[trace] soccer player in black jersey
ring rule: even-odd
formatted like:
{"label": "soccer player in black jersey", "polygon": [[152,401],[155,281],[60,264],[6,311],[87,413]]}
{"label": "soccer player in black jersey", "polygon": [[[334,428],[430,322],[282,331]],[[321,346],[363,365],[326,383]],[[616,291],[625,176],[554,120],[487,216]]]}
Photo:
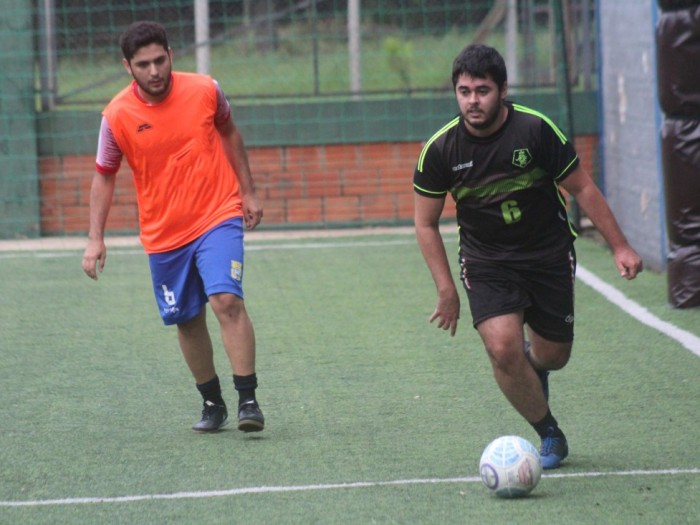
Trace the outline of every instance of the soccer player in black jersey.
{"label": "soccer player in black jersey", "polygon": [[493,47],[470,44],[454,59],[452,78],[460,114],[435,133],[424,145],[414,174],[416,238],[437,287],[437,306],[428,320],[455,336],[460,312],[460,301],[439,229],[439,221],[448,192],[455,198],[459,230],[461,279],[468,298],[473,321],[492,364],[495,379],[506,398],[540,435],[543,468],[558,468],[568,453],[568,442],[549,408],[548,371],[562,369],[570,358],[574,333],[575,231],[568,218],[566,204],[560,188],[574,196],[580,208],[608,242],[621,277],[632,280],[643,268],[642,260],[627,241],[602,194],[580,164],[575,150],[554,123],[539,112],[507,101],[507,72],[503,58]]}

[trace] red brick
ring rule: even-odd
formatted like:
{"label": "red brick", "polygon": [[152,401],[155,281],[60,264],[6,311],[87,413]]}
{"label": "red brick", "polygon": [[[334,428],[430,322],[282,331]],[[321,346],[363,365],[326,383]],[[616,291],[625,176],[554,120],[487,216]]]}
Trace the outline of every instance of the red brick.
{"label": "red brick", "polygon": [[358,160],[358,165],[362,168],[369,168],[386,169],[391,167],[395,161],[394,156],[394,149],[393,144],[387,143],[381,143],[377,144],[367,144],[357,146]]}
{"label": "red brick", "polygon": [[63,158],[63,171],[66,176],[91,176],[95,171],[95,155],[78,155],[76,156],[67,156]]}
{"label": "red brick", "polygon": [[58,178],[62,177],[63,171],[63,157],[43,157],[39,159],[38,167],[39,165],[39,174],[42,179],[45,177],[50,178]]}
{"label": "red brick", "polygon": [[263,209],[263,214],[262,225],[278,225],[285,224],[287,221],[286,205],[287,201],[286,199],[264,199],[262,203]]}
{"label": "red brick", "polygon": [[273,148],[250,148],[247,150],[249,163],[253,177],[257,178],[257,173],[261,170],[278,172],[282,170],[282,158],[280,148],[275,147]]}
{"label": "red brick", "polygon": [[313,171],[305,174],[304,179],[305,195],[310,197],[321,196],[339,196],[341,193],[340,177],[337,171]]}
{"label": "red brick", "polygon": [[79,180],[72,178],[64,178],[57,181],[54,197],[56,202],[61,205],[64,206],[78,205],[81,201],[80,196],[80,187]]}
{"label": "red brick", "polygon": [[64,206],[62,210],[62,233],[67,234],[87,232],[89,227],[89,208],[86,206],[74,205],[76,206]]}
{"label": "red brick", "polygon": [[379,181],[376,171],[372,169],[368,170],[346,169],[341,171],[342,195],[368,195],[377,193],[379,189]]}
{"label": "red brick", "polygon": [[323,148],[324,160],[324,164],[323,165],[325,169],[350,169],[358,166],[359,162],[357,151],[357,147],[354,145],[328,145]]}
{"label": "red brick", "polygon": [[274,199],[279,198],[299,198],[303,196],[303,190],[300,176],[290,176],[289,172],[283,174],[272,175],[268,178],[267,185],[266,197]]}
{"label": "red brick", "polygon": [[423,146],[423,142],[400,142],[394,144],[394,159],[402,163],[406,163],[411,166],[411,170],[414,169]]}
{"label": "red brick", "polygon": [[296,147],[289,147],[281,148],[281,155],[282,159],[281,164],[283,171],[289,171],[304,172],[308,170],[317,170],[322,164],[322,147],[318,146],[300,146]]}
{"label": "red brick", "polygon": [[[358,222],[362,220],[413,220],[413,204],[412,173],[424,143],[412,142],[315,146],[250,148],[248,152],[252,171],[264,209],[263,224],[272,226],[293,223],[336,222]],[[41,228],[44,235],[67,234],[87,231],[88,226],[89,190],[94,172],[94,155],[47,157],[39,159],[41,207]],[[118,175],[113,203],[107,229],[137,232],[136,196],[130,169],[124,161]],[[583,167],[596,178],[598,166],[598,138],[595,134],[573,138]],[[455,204],[448,195],[442,217],[454,220]]]}
{"label": "red brick", "polygon": [[353,196],[343,196],[339,197],[327,197],[323,199],[324,205],[324,219],[326,223],[343,222],[355,222],[360,220],[360,208],[359,197]]}
{"label": "red brick", "polygon": [[61,218],[60,214],[62,210],[62,208],[50,202],[46,202],[42,198],[42,202],[40,212],[41,218],[40,222],[42,235],[54,235],[62,233]]}
{"label": "red brick", "polygon": [[287,219],[289,223],[315,223],[322,220],[322,199],[318,197],[313,198],[297,199],[287,199]]}
{"label": "red brick", "polygon": [[396,200],[394,195],[369,195],[360,197],[361,216],[363,220],[383,220],[381,219],[393,220],[397,218],[397,213]]}
{"label": "red brick", "polygon": [[379,191],[384,194],[388,193],[407,194],[413,194],[413,169],[402,169],[394,167],[390,169],[384,170],[379,173],[380,181]]}
{"label": "red brick", "polygon": [[397,208],[397,219],[406,220],[414,220],[414,196],[413,191],[410,195],[406,194],[400,194],[396,196]]}

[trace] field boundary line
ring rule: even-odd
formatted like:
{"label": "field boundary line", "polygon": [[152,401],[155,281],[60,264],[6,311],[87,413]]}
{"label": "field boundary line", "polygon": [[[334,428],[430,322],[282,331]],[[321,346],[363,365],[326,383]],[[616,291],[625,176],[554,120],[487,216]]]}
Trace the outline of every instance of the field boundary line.
{"label": "field boundary line", "polygon": [[[192,499],[233,496],[248,494],[300,492],[397,486],[454,483],[474,483],[481,482],[481,478],[475,475],[470,477],[397,479],[399,480],[337,483],[281,486],[261,486],[208,491],[182,492],[167,494],[151,494],[110,497],[89,497],[20,501],[0,501],[0,507],[26,507],[120,503],[128,503],[142,501]],[[543,474],[542,478],[579,478],[633,476],[686,475],[700,474],[700,468],[682,469],[636,470],[627,471],[564,473]]]}
{"label": "field boundary line", "polygon": [[[271,249],[336,248],[353,246],[390,245],[408,244],[414,240],[378,241],[298,242],[292,242],[281,244],[259,244],[258,241],[288,239],[300,240],[312,238],[328,238],[351,237],[391,234],[415,234],[413,226],[405,227],[371,227],[340,229],[301,230],[287,231],[252,231],[246,233],[246,239],[254,243],[246,246],[246,251],[259,251]],[[625,296],[621,291],[601,279],[579,264],[577,268],[576,277],[633,318],[669,337],[700,358],[700,337],[657,317],[646,308]],[[38,257],[54,257],[67,256],[66,251],[82,248],[85,242],[84,238],[45,238],[43,239],[12,241],[0,241],[0,259],[19,257],[28,254]],[[132,236],[106,238],[109,247],[124,248],[140,246],[138,237]],[[142,249],[135,250],[110,251],[114,255],[130,255],[142,253]],[[2,253],[4,250],[16,253]]]}
{"label": "field boundary line", "polygon": [[579,279],[597,292],[610,302],[614,304],[640,322],[654,329],[675,340],[694,354],[700,357],[700,337],[699,337],[668,322],[661,320],[644,307],[627,297],[619,290],[601,279],[585,268],[579,265],[576,271],[577,280]]}

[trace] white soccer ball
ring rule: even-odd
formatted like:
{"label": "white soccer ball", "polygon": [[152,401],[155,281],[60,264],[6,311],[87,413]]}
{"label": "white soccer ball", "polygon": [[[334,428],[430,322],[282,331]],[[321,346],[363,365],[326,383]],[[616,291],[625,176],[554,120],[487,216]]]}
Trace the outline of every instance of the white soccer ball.
{"label": "white soccer ball", "polygon": [[542,472],[542,466],[539,452],[531,442],[519,436],[501,436],[490,443],[485,449],[481,457],[479,467],[480,476],[484,485],[498,497],[507,498],[523,497],[529,494],[539,482]]}

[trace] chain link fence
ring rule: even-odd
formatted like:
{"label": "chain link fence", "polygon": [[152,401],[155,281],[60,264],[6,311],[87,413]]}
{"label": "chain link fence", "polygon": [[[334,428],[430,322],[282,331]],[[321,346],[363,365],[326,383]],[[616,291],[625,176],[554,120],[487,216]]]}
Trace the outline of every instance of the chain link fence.
{"label": "chain link fence", "polygon": [[[100,112],[106,103],[131,80],[121,63],[118,37],[131,22],[148,18],[166,26],[177,70],[207,73],[217,80],[232,103],[234,117],[246,140],[259,188],[266,202],[266,225],[409,222],[412,216],[411,174],[420,144],[456,112],[451,82],[451,62],[464,46],[478,41],[500,49],[509,69],[509,98],[546,112],[566,134],[595,133],[595,0],[138,0],[9,0],[13,7],[0,13],[0,222],[0,239],[84,233],[88,225],[89,185],[92,177]],[[128,172],[121,179],[108,227],[129,234],[137,230],[135,201]]]}
{"label": "chain link fence", "polygon": [[[449,66],[456,53],[469,42],[486,42],[502,50],[508,60],[511,88],[553,87],[564,60],[559,38],[563,31],[569,39],[570,83],[592,86],[594,69],[593,0],[480,0],[391,0],[387,1],[285,0],[171,0],[90,2],[86,0],[42,0],[37,5],[37,46],[41,67],[40,97],[42,110],[68,105],[103,105],[128,78],[121,65],[117,41],[120,32],[134,20],[149,19],[161,22],[167,28],[179,69],[209,73],[216,78],[230,97],[240,100],[323,97],[408,95],[450,90]],[[557,20],[557,5],[561,5],[561,21]]]}

